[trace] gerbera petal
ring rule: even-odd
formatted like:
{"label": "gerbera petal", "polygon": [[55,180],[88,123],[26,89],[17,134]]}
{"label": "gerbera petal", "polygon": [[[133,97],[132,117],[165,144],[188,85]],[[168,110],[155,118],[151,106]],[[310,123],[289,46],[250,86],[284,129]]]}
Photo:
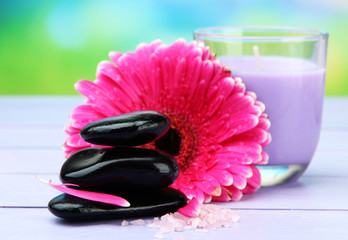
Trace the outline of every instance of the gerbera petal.
{"label": "gerbera petal", "polygon": [[91,121],[96,121],[101,119],[105,117],[105,116],[95,111],[94,110],[91,105],[81,105],[79,106],[78,106],[71,111],[69,115],[69,118],[74,119],[87,119]]}
{"label": "gerbera petal", "polygon": [[[83,142],[78,135],[81,128],[92,121],[137,110],[155,110],[170,117],[172,138],[168,136],[169,142],[176,151],[172,153],[179,166],[179,178],[170,186],[181,190],[189,199],[196,197],[199,202],[210,202],[213,195],[216,200],[238,200],[242,195],[241,189],[245,188],[247,193],[253,191],[259,183],[248,166],[267,163],[268,155],[262,150],[271,140],[268,130],[271,123],[263,112],[266,108],[262,103],[257,101],[255,93],[245,91],[245,86],[240,78],[231,78],[231,70],[215,59],[215,54],[210,53],[209,48],[202,46],[195,42],[187,43],[184,39],[180,39],[167,46],[158,41],[148,44],[144,43],[139,45],[134,52],[121,53],[117,52],[110,53],[110,58],[112,62],[104,61],[99,64],[97,70],[97,78],[94,82],[84,81],[79,81],[76,86],[77,90],[87,98],[86,104],[73,110],[70,116],[72,121],[66,126],[65,131],[69,136],[64,144],[66,156],[86,147],[95,146]],[[150,143],[146,147],[163,149],[155,143]]]}
{"label": "gerbera petal", "polygon": [[239,189],[233,186],[226,186],[228,187],[224,187],[224,192],[225,190],[230,197],[231,195],[231,201],[239,201],[243,195],[242,191]]}
{"label": "gerbera petal", "polygon": [[216,180],[212,177],[210,175],[206,174],[204,180],[195,182],[195,185],[205,193],[209,195],[219,196],[221,193],[221,189],[220,185],[217,180]]}
{"label": "gerbera petal", "polygon": [[[117,68],[111,63],[107,61],[104,61],[99,64],[97,70],[97,78],[101,81],[113,81],[114,84],[116,89],[117,89],[125,95],[129,97],[134,100],[137,100],[139,95],[140,91],[137,85],[133,86],[128,83],[132,81],[132,77],[128,68],[123,66],[123,62],[125,58],[124,55],[118,59]],[[126,69],[123,72],[122,69]],[[127,78],[127,81],[123,80]]]}
{"label": "gerbera petal", "polygon": [[118,60],[123,54],[119,52],[113,51],[109,53],[109,57],[115,65],[116,63],[117,65]]}
{"label": "gerbera petal", "polygon": [[263,129],[258,127],[255,127],[243,133],[233,137],[232,141],[250,141],[251,139],[256,142],[261,143],[259,144],[266,142],[270,137],[269,133]]}
{"label": "gerbera petal", "polygon": [[[189,81],[190,88],[189,89],[187,94],[189,95],[187,96],[193,96],[196,90],[198,84],[200,80],[200,75],[202,64],[202,59],[198,57],[197,57],[191,62],[189,62],[190,65],[187,76],[187,81]],[[190,99],[187,100],[191,101]]]}
{"label": "gerbera petal", "polygon": [[66,141],[66,145],[73,147],[88,147],[92,145],[86,142],[81,138],[79,134],[75,134],[70,136],[69,136]]}
{"label": "gerbera petal", "polygon": [[207,173],[213,177],[218,181],[220,185],[225,186],[227,186],[232,185],[233,181],[233,179],[232,175],[229,171],[225,170],[216,170],[214,169],[207,172]]}
{"label": "gerbera petal", "polygon": [[213,196],[212,200],[214,201],[221,202],[227,202],[232,200],[232,194],[227,190],[225,190],[227,189],[223,187],[222,190],[222,192],[220,196]]}
{"label": "gerbera petal", "polygon": [[177,212],[178,212],[183,215],[187,217],[194,218],[199,216],[201,207],[201,203],[195,198],[193,198],[188,201],[187,205],[177,210]]}
{"label": "gerbera petal", "polygon": [[238,175],[233,175],[233,186],[236,187],[236,188],[241,190],[245,188],[247,184],[247,181],[245,177]]}
{"label": "gerbera petal", "polygon": [[263,150],[261,154],[262,158],[258,161],[254,162],[256,164],[267,164],[268,162],[269,157],[267,153],[264,151]]}
{"label": "gerbera petal", "polygon": [[220,161],[222,160],[218,161],[216,164],[215,162],[214,169],[227,169],[229,168],[231,164],[227,161]]}
{"label": "gerbera petal", "polygon": [[205,201],[206,195],[204,192],[199,189],[195,188],[194,190],[195,194],[194,195],[197,200],[202,203]]}
{"label": "gerbera petal", "polygon": [[98,102],[98,104],[95,104],[91,105],[96,111],[109,117],[109,116],[113,116],[117,114],[118,112],[116,111],[113,103],[108,96],[99,86],[94,83],[90,81],[84,80],[79,80],[75,85],[76,90],[82,94],[83,95],[87,97],[88,101],[88,103],[94,103]]}
{"label": "gerbera petal", "polygon": [[252,142],[246,142],[236,141],[227,146],[226,146],[221,149],[217,151],[217,156],[219,159],[229,161],[230,163],[245,164],[250,164],[254,162],[260,161],[262,157],[261,152],[262,154],[262,149],[260,145],[256,143]]}
{"label": "gerbera petal", "polygon": [[230,165],[230,167],[228,169],[229,172],[234,175],[238,175],[246,178],[250,178],[252,176],[253,172],[252,167],[251,169],[250,165],[246,165],[232,164],[234,165]]}
{"label": "gerbera petal", "polygon": [[244,194],[245,193],[252,193],[256,191],[260,186],[261,182],[261,176],[259,170],[254,166],[252,165],[250,166],[253,172],[253,173],[252,177],[247,179],[247,183],[246,187],[242,190]]}
{"label": "gerbera petal", "polygon": [[64,126],[64,132],[68,134],[69,135],[77,134],[81,131],[79,130],[81,129],[73,127],[71,123],[67,124]]}

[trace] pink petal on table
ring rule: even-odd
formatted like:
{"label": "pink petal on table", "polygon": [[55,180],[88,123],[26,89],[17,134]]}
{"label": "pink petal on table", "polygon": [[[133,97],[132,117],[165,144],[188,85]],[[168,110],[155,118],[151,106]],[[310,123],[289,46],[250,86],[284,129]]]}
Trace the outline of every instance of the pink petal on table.
{"label": "pink petal on table", "polygon": [[177,213],[178,212],[183,215],[187,217],[194,218],[199,216],[201,207],[201,203],[195,198],[191,198],[193,199],[189,200],[187,205],[186,206],[179,209],[178,209]]}
{"label": "pink petal on table", "polygon": [[119,206],[125,207],[129,207],[130,203],[126,200],[120,197],[113,195],[107,194],[88,191],[83,190],[79,190],[67,187],[68,186],[79,186],[75,184],[59,184],[61,185],[52,184],[51,181],[47,181],[37,176],[36,177],[37,179],[42,182],[64,193],[77,197],[85,199],[109,204]]}

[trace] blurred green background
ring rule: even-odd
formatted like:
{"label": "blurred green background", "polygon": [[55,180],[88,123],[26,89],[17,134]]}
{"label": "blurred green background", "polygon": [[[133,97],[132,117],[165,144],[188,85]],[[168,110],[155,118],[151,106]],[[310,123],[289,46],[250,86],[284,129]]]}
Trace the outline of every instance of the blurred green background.
{"label": "blurred green background", "polygon": [[198,28],[212,26],[259,25],[280,26],[292,26],[324,29],[330,33],[328,54],[326,95],[348,95],[348,28],[348,0],[342,0],[283,0],[245,0],[241,1],[223,0],[192,1],[188,0],[135,0],[131,1],[105,0],[94,1],[62,0],[0,0],[0,94],[5,95],[36,94],[77,94],[73,86],[76,81],[80,79],[94,80],[96,68],[99,61],[107,59],[109,51],[134,51],[139,42],[150,42],[158,38],[168,44],[181,37],[188,41],[192,41],[192,31]]}

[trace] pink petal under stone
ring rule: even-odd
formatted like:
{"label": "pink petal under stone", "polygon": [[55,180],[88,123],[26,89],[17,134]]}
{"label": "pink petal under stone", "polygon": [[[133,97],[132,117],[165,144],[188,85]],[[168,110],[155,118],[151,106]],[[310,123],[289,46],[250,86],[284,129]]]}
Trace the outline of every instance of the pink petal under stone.
{"label": "pink petal under stone", "polygon": [[113,195],[107,194],[88,191],[75,189],[67,187],[68,186],[79,186],[75,184],[59,184],[61,185],[52,184],[51,181],[47,181],[37,176],[36,177],[37,179],[42,182],[64,193],[77,197],[93,201],[105,203],[113,205],[125,207],[129,207],[130,203],[126,200],[120,197]]}
{"label": "pink petal under stone", "polygon": [[190,218],[197,217],[198,217],[200,213],[201,203],[195,198],[189,199],[187,205],[179,209],[178,209],[177,213],[178,212],[187,217],[192,217]]}

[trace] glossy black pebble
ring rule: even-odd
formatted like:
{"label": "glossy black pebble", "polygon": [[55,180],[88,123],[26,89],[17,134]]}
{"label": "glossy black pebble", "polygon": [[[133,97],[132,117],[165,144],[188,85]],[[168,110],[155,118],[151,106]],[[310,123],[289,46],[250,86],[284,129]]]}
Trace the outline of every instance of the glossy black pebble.
{"label": "glossy black pebble", "polygon": [[118,195],[128,200],[131,204],[131,206],[126,208],[87,200],[71,196],[72,195],[62,194],[56,197],[49,202],[48,207],[51,213],[58,217],[71,220],[87,220],[110,219],[130,218],[135,217],[158,216],[163,215],[169,212],[174,212],[178,209],[186,205],[187,200],[184,194],[177,190],[169,188],[165,188],[160,190],[147,192],[141,192],[123,193]]}
{"label": "glossy black pebble", "polygon": [[157,139],[168,131],[170,125],[170,121],[166,116],[154,111],[137,111],[109,118],[87,124],[80,132],[80,136],[86,141],[94,144],[110,146],[139,146],[153,141]]}
{"label": "glossy black pebble", "polygon": [[154,150],[134,147],[118,147],[105,149],[101,148],[89,148],[81,150],[77,152],[68,158],[61,168],[60,177],[63,183],[70,183],[79,185],[80,188],[87,188],[103,186],[107,186],[111,188],[159,188],[166,187],[173,183],[178,176],[179,170],[177,162],[169,155]]}

